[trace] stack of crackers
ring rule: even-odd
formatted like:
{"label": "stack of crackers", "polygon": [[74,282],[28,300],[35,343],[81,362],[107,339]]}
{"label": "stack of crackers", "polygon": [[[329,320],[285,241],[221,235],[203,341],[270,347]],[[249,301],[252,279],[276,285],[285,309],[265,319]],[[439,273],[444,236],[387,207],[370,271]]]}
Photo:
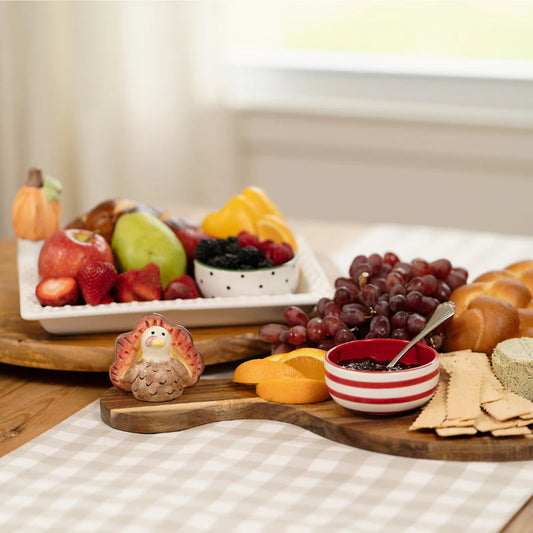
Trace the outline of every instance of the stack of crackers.
{"label": "stack of crackers", "polygon": [[469,350],[461,350],[440,355],[441,374],[438,387],[433,397],[413,423],[409,430],[432,429],[441,437],[465,435],[474,435],[478,433],[489,433],[496,437],[513,436],[527,436],[533,434],[528,426],[533,423],[533,402],[505,389],[493,373],[487,355]]}

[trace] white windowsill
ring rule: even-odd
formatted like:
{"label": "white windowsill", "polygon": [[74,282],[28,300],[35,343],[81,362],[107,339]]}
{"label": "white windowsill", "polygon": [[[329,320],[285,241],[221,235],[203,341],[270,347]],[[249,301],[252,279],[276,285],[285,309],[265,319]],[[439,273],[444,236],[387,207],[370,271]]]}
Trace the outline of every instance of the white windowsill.
{"label": "white windowsill", "polygon": [[499,62],[456,60],[431,60],[416,58],[306,52],[260,53],[239,53],[228,55],[226,63],[228,105],[238,111],[254,111],[370,118],[374,119],[424,121],[485,126],[533,128],[533,62]]}

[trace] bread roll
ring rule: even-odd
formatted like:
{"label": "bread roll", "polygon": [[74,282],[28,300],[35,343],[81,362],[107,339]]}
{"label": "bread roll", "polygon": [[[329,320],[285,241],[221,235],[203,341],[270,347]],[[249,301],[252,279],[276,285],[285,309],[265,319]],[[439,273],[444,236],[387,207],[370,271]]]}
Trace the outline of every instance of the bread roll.
{"label": "bread roll", "polygon": [[524,284],[528,289],[533,299],[533,260],[525,260],[514,263],[501,270],[495,270],[487,272],[477,277],[473,282],[491,282],[504,277],[513,278]]}
{"label": "bread roll", "polygon": [[533,308],[527,307],[529,308],[524,308],[518,309],[519,319],[520,324],[519,325],[519,332],[520,336],[533,336],[530,334],[533,329]]}
{"label": "bread roll", "polygon": [[471,283],[460,287],[453,291],[450,298],[456,305],[456,312],[446,332],[443,348],[447,351],[466,349],[485,352],[490,355],[497,343],[516,336],[533,337],[533,260],[524,260],[512,264],[501,270],[494,270],[483,273]]}
{"label": "bread roll", "polygon": [[[497,344],[502,341],[517,335],[519,330],[519,317],[517,309],[506,301],[492,296],[480,295],[469,300],[464,310],[460,313],[456,313],[446,332],[443,348],[444,351],[454,351],[466,349],[491,354]],[[455,290],[450,299],[454,300]]]}
{"label": "bread roll", "polygon": [[489,282],[475,282],[464,285],[454,290],[450,298],[456,305],[456,311],[455,316],[458,316],[465,311],[472,300],[477,297],[483,295],[499,298],[509,303],[514,307],[518,308],[525,307],[531,302],[531,294],[528,288],[522,283],[516,279],[511,277],[501,277]]}
{"label": "bread roll", "polygon": [[525,271],[533,269],[533,260],[523,260],[514,263],[506,267],[506,270],[508,270],[516,274],[519,274],[525,272]]}

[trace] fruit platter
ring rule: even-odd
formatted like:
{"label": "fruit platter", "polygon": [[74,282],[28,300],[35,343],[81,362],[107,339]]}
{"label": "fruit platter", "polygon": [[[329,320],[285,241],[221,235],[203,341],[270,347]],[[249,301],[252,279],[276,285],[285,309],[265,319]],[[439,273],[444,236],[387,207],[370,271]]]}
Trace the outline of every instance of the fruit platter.
{"label": "fruit platter", "polygon": [[[37,320],[49,333],[62,334],[98,333],[127,330],[139,317],[155,311],[188,327],[208,327],[247,324],[261,324],[279,318],[287,306],[294,304],[310,311],[319,296],[330,292],[328,281],[309,244],[301,237],[293,234],[279,211],[261,189],[249,187],[225,203],[220,211],[209,213],[199,222],[171,216],[152,207],[126,199],[106,200],[60,229],[57,222],[47,233],[16,223],[21,214],[12,215],[17,236],[17,259],[21,317],[25,320]],[[33,169],[28,182],[35,181]],[[42,220],[34,227],[43,228]],[[22,211],[18,200],[14,205]],[[227,281],[232,274],[235,281]]]}

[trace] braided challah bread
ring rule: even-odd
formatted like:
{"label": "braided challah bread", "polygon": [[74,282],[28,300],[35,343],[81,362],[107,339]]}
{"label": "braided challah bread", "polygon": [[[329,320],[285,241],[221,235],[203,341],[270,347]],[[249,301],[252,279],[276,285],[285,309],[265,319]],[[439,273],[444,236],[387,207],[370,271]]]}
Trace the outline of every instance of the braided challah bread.
{"label": "braided challah bread", "polygon": [[489,271],[476,278],[472,283],[459,287],[452,292],[450,299],[456,306],[455,315],[447,330],[443,348],[446,351],[469,349],[490,354],[498,343],[509,338],[525,336],[533,336],[533,261],[522,261],[508,266],[502,270]]}

